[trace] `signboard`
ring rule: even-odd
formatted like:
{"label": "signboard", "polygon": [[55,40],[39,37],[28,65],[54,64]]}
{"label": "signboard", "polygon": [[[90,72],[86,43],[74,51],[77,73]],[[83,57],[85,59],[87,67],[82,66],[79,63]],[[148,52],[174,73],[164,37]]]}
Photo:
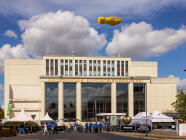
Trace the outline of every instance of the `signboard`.
{"label": "signboard", "polygon": [[110,125],[112,126],[116,126],[117,124],[117,116],[110,116]]}
{"label": "signboard", "polygon": [[121,130],[126,131],[131,131],[135,130],[135,126],[121,126]]}
{"label": "signboard", "polygon": [[37,115],[31,115],[32,119],[34,120],[36,116]]}
{"label": "signboard", "polygon": [[13,104],[12,103],[8,103],[7,116],[11,115],[10,114],[10,111],[12,107]]}
{"label": "signboard", "polygon": [[186,136],[186,123],[179,123],[179,136]]}

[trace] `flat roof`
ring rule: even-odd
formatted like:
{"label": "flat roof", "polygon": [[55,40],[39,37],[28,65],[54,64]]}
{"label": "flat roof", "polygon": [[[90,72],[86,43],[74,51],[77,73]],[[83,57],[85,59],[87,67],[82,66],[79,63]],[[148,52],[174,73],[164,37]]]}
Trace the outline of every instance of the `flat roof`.
{"label": "flat roof", "polygon": [[74,55],[76,56],[72,56],[66,55],[67,56],[63,55],[44,55],[43,58],[46,57],[83,57],[96,58],[94,57],[99,58],[127,58],[131,59],[131,57],[127,57],[113,56],[78,56]]}
{"label": "flat roof", "polygon": [[125,113],[98,113],[97,116],[125,116],[127,114]]}

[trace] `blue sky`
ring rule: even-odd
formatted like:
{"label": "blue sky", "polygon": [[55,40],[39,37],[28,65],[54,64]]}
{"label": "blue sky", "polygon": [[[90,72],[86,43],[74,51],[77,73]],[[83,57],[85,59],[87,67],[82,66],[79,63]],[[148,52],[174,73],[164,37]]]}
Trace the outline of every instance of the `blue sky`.
{"label": "blue sky", "polygon": [[[67,54],[71,55],[71,51],[72,49],[76,51],[78,55],[100,55],[107,56],[112,55],[113,50],[115,49],[118,55],[131,57],[135,60],[154,61],[158,61],[158,73],[160,77],[174,76],[178,78],[178,88],[186,88],[186,72],[183,71],[186,67],[186,1],[182,0],[167,0],[163,1],[159,0],[131,0],[130,2],[126,0],[117,0],[113,1],[109,0],[96,0],[92,1],[78,0],[77,1],[49,0],[44,1],[40,0],[17,0],[15,4],[10,0],[0,0],[0,86],[0,91],[3,95],[3,86],[4,82],[3,71],[3,60],[6,58],[39,58],[45,54],[59,54],[63,55]],[[122,24],[114,26],[104,25],[97,25],[97,19],[100,16],[120,16],[123,20]],[[4,101],[1,99],[0,104]]]}

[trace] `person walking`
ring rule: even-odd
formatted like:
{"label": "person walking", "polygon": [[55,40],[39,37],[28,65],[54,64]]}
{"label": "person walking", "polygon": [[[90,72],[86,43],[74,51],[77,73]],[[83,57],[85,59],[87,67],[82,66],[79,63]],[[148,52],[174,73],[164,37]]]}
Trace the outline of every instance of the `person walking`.
{"label": "person walking", "polygon": [[95,126],[95,133],[98,133],[98,125],[96,121]]}
{"label": "person walking", "polygon": [[86,133],[88,133],[88,122],[85,123]]}
{"label": "person walking", "polygon": [[108,121],[106,125],[107,126],[107,130],[109,133],[110,129],[109,126],[110,128],[110,123]]}
{"label": "person walking", "polygon": [[53,123],[53,134],[57,134],[57,124],[55,120]]}
{"label": "person walking", "polygon": [[100,134],[102,131],[102,123],[100,122],[98,126],[99,128]]}
{"label": "person walking", "polygon": [[50,135],[51,134],[52,126],[50,122],[48,122],[47,126],[48,134]]}
{"label": "person walking", "polygon": [[23,122],[22,123],[21,121],[20,126],[19,134],[24,134],[25,136],[25,126]]}
{"label": "person walking", "polygon": [[77,121],[76,126],[76,131],[80,132],[79,131],[79,125]]}
{"label": "person walking", "polygon": [[92,123],[90,121],[89,126],[89,131],[92,132]]}
{"label": "person walking", "polygon": [[47,123],[44,123],[43,128],[43,135],[48,135],[47,127]]}

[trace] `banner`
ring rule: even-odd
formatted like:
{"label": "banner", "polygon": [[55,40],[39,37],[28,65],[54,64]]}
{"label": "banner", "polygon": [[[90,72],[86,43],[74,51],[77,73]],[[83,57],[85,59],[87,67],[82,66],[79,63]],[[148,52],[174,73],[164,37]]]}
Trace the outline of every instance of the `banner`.
{"label": "banner", "polygon": [[10,114],[10,111],[12,107],[13,104],[12,103],[8,103],[8,104],[7,116],[11,115]]}
{"label": "banner", "polygon": [[110,116],[110,126],[116,126],[117,124],[117,116]]}
{"label": "banner", "polygon": [[186,123],[179,123],[179,136],[186,136]]}

